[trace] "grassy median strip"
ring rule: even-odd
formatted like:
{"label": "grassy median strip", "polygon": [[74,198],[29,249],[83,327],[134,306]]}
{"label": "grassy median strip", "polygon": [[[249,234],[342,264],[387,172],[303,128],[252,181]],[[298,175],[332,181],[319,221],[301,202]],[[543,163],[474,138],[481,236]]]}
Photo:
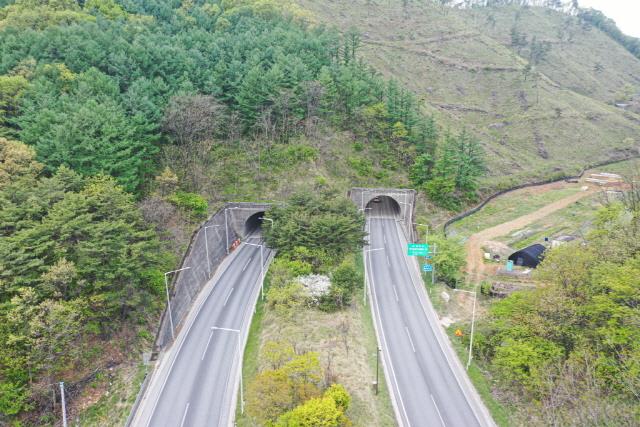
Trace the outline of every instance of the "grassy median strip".
{"label": "grassy median strip", "polygon": [[[352,421],[354,426],[395,426],[396,422],[384,376],[381,360],[379,366],[379,392],[376,396],[373,384],[376,377],[376,351],[378,346],[369,305],[362,306],[362,287],[355,291],[351,305],[333,312],[326,312],[310,307],[305,307],[290,318],[282,317],[260,300],[250,328],[244,355],[243,374],[246,401],[248,386],[267,365],[265,358],[262,352],[265,344],[269,342],[291,342],[298,354],[309,352],[318,352],[326,383],[341,383],[351,395],[351,403],[345,415]],[[254,426],[258,424],[246,413],[241,415],[239,400],[236,410],[237,426]],[[356,268],[362,273],[363,267],[361,255],[357,254],[355,262]],[[269,290],[269,274],[264,288]]]}

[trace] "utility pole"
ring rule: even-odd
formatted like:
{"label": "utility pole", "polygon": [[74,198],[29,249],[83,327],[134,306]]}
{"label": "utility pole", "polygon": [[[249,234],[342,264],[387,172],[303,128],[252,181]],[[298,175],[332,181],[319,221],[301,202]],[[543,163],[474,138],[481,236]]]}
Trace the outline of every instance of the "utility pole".
{"label": "utility pole", "polygon": [[477,292],[477,286],[478,285],[474,286],[474,291],[463,290],[459,289],[452,289],[458,292],[463,292],[471,294],[474,296],[472,314],[471,334],[470,338],[468,354],[468,359],[466,367],[467,371],[469,369],[472,359],[472,349],[474,333],[475,321],[476,306]]}
{"label": "utility pole", "polygon": [[378,346],[376,354],[376,395],[378,395],[379,387],[379,357],[381,350]]}
{"label": "utility pole", "polygon": [[238,353],[238,362],[240,382],[240,392],[241,414],[245,413],[244,412],[244,404],[243,389],[242,366],[242,354],[241,339],[240,334],[241,336],[241,331],[237,329],[224,328],[214,326],[210,328],[213,330],[217,330],[237,333]]}
{"label": "utility pole", "polygon": [[167,301],[167,310],[169,314],[170,325],[171,329],[172,336],[172,340],[175,340],[174,324],[173,321],[170,301],[170,297],[168,287],[168,275],[174,273],[189,269],[192,267],[185,267],[180,269],[167,272],[164,273],[165,281],[165,286]]}
{"label": "utility pole", "polygon": [[264,221],[264,220],[269,221],[270,221],[272,225],[271,227],[273,228],[275,227],[275,223],[273,219],[265,217],[261,217],[260,219]]}
{"label": "utility pole", "polygon": [[426,243],[428,243],[429,231],[429,226],[428,224],[416,223],[412,223],[413,225],[422,226],[426,228],[425,244]]}
{"label": "utility pole", "polygon": [[63,427],[67,427],[66,403],[65,398],[64,386],[64,382],[59,382],[59,384],[61,395],[61,401],[62,417]]}

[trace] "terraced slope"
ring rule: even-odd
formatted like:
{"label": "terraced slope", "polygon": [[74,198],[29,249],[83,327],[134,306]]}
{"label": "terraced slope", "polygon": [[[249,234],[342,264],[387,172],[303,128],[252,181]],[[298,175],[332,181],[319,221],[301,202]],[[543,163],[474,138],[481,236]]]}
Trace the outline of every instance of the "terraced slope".
{"label": "terraced slope", "polygon": [[[443,126],[455,130],[465,127],[481,138],[486,148],[489,170],[483,186],[493,188],[579,170],[586,165],[636,154],[640,145],[640,115],[632,109],[625,110],[615,106],[615,102],[631,98],[640,91],[640,61],[600,30],[582,25],[576,18],[548,9],[508,7],[456,10],[425,2],[404,4],[394,0],[373,2],[369,0],[325,1],[298,0],[301,5],[314,13],[318,21],[346,30],[354,26],[362,32],[362,56],[383,75],[396,78],[423,99],[425,111],[436,115]],[[548,42],[551,49],[529,69],[532,39],[535,35],[536,43]],[[527,46],[512,46],[511,28],[527,39]]]}

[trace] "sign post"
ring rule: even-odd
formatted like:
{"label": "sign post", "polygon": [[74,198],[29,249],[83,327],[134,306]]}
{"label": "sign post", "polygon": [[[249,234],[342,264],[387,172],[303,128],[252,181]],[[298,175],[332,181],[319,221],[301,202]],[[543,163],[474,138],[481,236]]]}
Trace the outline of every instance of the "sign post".
{"label": "sign post", "polygon": [[[431,276],[432,276],[432,285],[436,284],[435,283],[435,273],[436,275],[435,266],[435,261],[433,267],[433,268]],[[431,253],[434,257],[436,254],[437,247],[435,243],[434,243],[432,252]]]}

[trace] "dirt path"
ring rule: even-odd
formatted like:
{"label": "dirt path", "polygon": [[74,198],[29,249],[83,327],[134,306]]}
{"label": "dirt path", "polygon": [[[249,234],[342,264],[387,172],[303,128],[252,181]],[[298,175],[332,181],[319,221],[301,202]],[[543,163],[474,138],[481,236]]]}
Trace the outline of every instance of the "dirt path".
{"label": "dirt path", "polygon": [[[549,204],[533,212],[510,221],[488,228],[470,236],[465,245],[466,253],[467,271],[469,280],[477,283],[484,277],[485,269],[482,247],[486,241],[505,235],[511,232],[522,228],[554,212],[564,208],[597,191],[590,186],[589,190],[576,193]],[[541,186],[536,189],[538,191],[548,191],[559,186],[555,183],[548,186]]]}

